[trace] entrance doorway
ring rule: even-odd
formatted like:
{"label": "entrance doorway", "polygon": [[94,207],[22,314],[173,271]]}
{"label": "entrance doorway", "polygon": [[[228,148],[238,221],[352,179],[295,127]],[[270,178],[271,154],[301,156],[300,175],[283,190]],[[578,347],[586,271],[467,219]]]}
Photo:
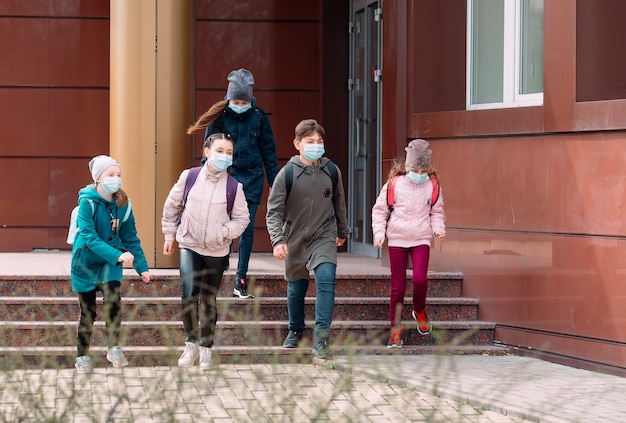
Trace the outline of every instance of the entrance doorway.
{"label": "entrance doorway", "polygon": [[349,247],[349,252],[378,258],[381,252],[373,246],[373,237],[371,223],[371,211],[380,187],[381,121],[381,80],[382,54],[381,50],[382,18],[381,0],[353,0],[351,6],[350,90],[349,129],[349,170],[351,175],[348,193],[349,222],[352,229]]}

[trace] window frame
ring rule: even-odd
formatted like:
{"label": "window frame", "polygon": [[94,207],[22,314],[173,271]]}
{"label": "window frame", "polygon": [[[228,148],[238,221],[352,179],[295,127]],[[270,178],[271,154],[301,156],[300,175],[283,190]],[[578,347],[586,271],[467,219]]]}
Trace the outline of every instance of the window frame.
{"label": "window frame", "polygon": [[543,93],[520,94],[521,33],[521,12],[522,0],[504,0],[504,31],[503,73],[502,102],[483,103],[475,104],[470,102],[473,96],[472,85],[472,69],[473,21],[473,7],[475,0],[468,0],[467,5],[466,70],[466,110],[482,110],[504,108],[543,106]]}

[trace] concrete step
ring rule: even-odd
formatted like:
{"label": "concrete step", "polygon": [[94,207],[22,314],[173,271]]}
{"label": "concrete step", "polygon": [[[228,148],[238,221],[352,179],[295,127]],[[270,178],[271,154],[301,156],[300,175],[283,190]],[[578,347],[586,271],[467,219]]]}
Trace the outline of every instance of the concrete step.
{"label": "concrete step", "polygon": [[[216,364],[238,364],[265,363],[269,364],[300,363],[310,363],[317,360],[309,347],[288,349],[277,346],[213,346],[213,357]],[[68,346],[62,347],[8,347],[0,346],[0,371],[30,368],[73,368],[75,362],[76,348]],[[428,345],[412,346],[406,345],[399,349],[389,349],[385,346],[331,346],[335,356],[346,356],[360,354],[375,355],[408,355],[429,354],[468,355],[472,354],[491,355],[508,355],[508,349],[494,345],[456,345],[446,346]],[[161,347],[127,346],[122,348],[130,366],[138,367],[149,366],[176,366],[178,358],[183,350],[183,346]],[[94,346],[89,350],[97,374],[99,368],[112,367],[106,359],[106,347]]]}
{"label": "concrete step", "polygon": [[[31,321],[53,321],[74,320],[78,318],[79,310],[77,297],[0,297],[0,320]],[[288,320],[287,302],[285,297],[261,297],[253,299],[240,299],[232,297],[218,297],[218,320]],[[123,321],[133,320],[144,321],[180,321],[181,298],[177,297],[122,297]],[[385,320],[389,318],[389,299],[380,297],[336,297],[333,317],[337,320]],[[478,312],[478,300],[464,297],[442,297],[438,298],[428,297],[427,304],[429,318],[436,320],[476,320]],[[305,315],[313,316],[315,311],[315,297],[306,297],[305,302]],[[413,301],[411,297],[405,298],[404,315],[410,316]],[[103,317],[103,301],[101,296],[98,300],[98,315]]]}
{"label": "concrete step", "polygon": [[[0,296],[51,296],[62,297],[76,295],[71,292],[71,281],[69,276],[0,276]],[[336,286],[336,297],[389,297],[389,277],[385,275],[338,275]],[[126,297],[136,296],[141,297],[178,297],[181,293],[180,280],[178,276],[168,275],[157,275],[153,281],[146,283],[135,277],[125,276],[122,285],[122,295]],[[282,274],[251,276],[248,282],[249,286],[249,291],[259,297],[286,297],[287,282],[283,278]],[[429,295],[435,297],[455,297],[461,295],[462,273],[439,273],[429,272]],[[218,292],[219,296],[231,297],[235,283],[234,275],[225,275]],[[311,280],[308,291],[309,295],[314,296],[315,290],[315,282]],[[409,276],[407,282],[407,297],[412,293],[412,285]]]}
{"label": "concrete step", "polygon": [[[478,321],[432,321],[433,333],[424,337],[418,334],[414,320],[402,321],[404,331],[403,338],[405,345],[490,345],[494,340],[495,323]],[[78,322],[74,321],[58,321],[18,322],[0,322],[0,337],[6,347],[31,346],[61,347],[75,345]],[[218,321],[215,334],[215,345],[224,346],[274,346],[281,345],[287,333],[288,321],[283,321]],[[182,323],[173,321],[143,321],[139,322],[123,322],[119,344],[126,346],[168,346],[184,344],[184,334]],[[386,345],[389,335],[389,321],[345,321],[335,320],[332,325],[332,342],[338,345]],[[104,346],[107,342],[105,324],[98,320],[94,325],[91,346]],[[311,331],[306,329],[304,338],[306,342],[311,340]],[[309,321],[306,326],[311,329],[315,322]]]}

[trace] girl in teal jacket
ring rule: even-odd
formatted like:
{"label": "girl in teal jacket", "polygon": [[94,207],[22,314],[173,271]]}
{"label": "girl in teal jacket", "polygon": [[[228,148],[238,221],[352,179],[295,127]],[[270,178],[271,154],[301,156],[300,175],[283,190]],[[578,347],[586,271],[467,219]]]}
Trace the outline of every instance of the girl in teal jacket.
{"label": "girl in teal jacket", "polygon": [[106,358],[117,368],[129,365],[118,343],[121,325],[121,301],[120,290],[124,264],[132,265],[139,274],[144,282],[150,281],[151,277],[145,256],[138,238],[133,215],[128,197],[121,187],[121,168],[118,162],[108,156],[100,155],[90,161],[89,166],[94,183],[79,190],[78,231],[72,249],[71,269],[72,289],[78,295],[80,307],[80,317],[77,335],[77,357],[75,367],[79,373],[91,373],[94,367],[88,354],[93,326],[96,316],[96,292],[102,291],[104,299],[104,311],[108,337],[108,350]]}

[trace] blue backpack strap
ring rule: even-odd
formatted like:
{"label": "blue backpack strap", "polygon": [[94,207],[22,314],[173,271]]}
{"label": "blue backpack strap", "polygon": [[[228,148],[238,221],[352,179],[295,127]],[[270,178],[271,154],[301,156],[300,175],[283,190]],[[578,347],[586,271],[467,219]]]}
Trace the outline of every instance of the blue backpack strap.
{"label": "blue backpack strap", "polygon": [[186,203],[189,192],[191,188],[194,184],[203,166],[198,166],[190,169],[186,178],[184,190],[182,202],[182,206],[184,207]]}
{"label": "blue backpack strap", "polygon": [[226,194],[227,206],[227,212],[230,217],[234,203],[237,192],[238,182],[235,178],[228,174],[227,179],[227,190]]}
{"label": "blue backpack strap", "polygon": [[129,217],[131,212],[132,204],[130,198],[128,199],[128,203],[126,211],[122,221],[122,223],[127,221]]}

